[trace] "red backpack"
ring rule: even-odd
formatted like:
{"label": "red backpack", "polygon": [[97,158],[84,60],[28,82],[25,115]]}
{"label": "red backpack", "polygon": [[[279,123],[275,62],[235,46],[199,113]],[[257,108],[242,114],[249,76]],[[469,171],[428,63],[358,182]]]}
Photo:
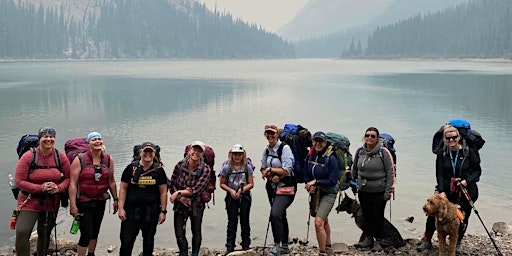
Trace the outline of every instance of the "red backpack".
{"label": "red backpack", "polygon": [[[216,175],[214,169],[215,158],[215,154],[213,150],[210,146],[206,145],[205,144],[204,162],[209,166],[211,171],[210,174],[210,178],[206,190],[202,192],[201,199],[206,203],[210,202],[213,197],[213,205],[215,205],[214,190],[215,192],[216,186]],[[190,144],[185,147],[184,154],[184,156],[186,156],[191,148]],[[198,176],[202,175],[198,172]]]}

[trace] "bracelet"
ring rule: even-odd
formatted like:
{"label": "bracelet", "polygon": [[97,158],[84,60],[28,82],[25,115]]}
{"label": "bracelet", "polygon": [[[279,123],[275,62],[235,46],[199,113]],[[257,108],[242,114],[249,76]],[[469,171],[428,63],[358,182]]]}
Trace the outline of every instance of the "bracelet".
{"label": "bracelet", "polygon": [[119,200],[119,198],[113,198],[113,199],[114,202],[118,202]]}
{"label": "bracelet", "polygon": [[167,210],[161,210],[160,212],[164,214],[165,216],[167,214]]}

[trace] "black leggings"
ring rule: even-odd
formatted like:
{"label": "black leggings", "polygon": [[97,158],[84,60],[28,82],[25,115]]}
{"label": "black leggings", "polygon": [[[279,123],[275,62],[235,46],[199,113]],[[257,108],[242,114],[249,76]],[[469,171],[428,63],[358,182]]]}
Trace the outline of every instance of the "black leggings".
{"label": "black leggings", "polygon": [[90,240],[94,240],[97,239],[104,214],[106,202],[105,200],[100,201],[98,200],[92,200],[88,202],[78,203],[77,205],[79,212],[83,214],[81,218],[80,227],[80,237],[78,245],[82,247],[88,247]]}
{"label": "black leggings", "polygon": [[365,192],[359,192],[359,198],[364,218],[364,230],[367,235],[371,237],[380,238],[384,237],[383,231],[384,221],[384,213],[387,201],[384,198],[384,192],[371,193]]}
{"label": "black leggings", "polygon": [[192,211],[185,213],[180,213],[177,211],[174,212],[174,225],[175,235],[179,250],[179,256],[188,256],[188,242],[186,236],[186,222],[189,217],[191,221],[192,241],[192,254],[198,254],[201,245],[202,239],[202,221],[203,217],[204,209],[198,209],[194,212],[196,213],[195,217],[192,213]]}
{"label": "black leggings", "polygon": [[125,207],[126,213],[126,220],[121,223],[120,239],[121,241],[120,256],[128,256],[132,255],[133,246],[140,230],[142,231],[143,243],[143,256],[151,256],[154,248],[154,237],[156,233],[160,211],[160,208],[158,204],[153,205],[132,207],[132,206]]}
{"label": "black leggings", "polygon": [[240,217],[242,244],[241,242],[242,247],[249,247],[251,243],[250,236],[250,223],[249,221],[251,204],[252,202],[251,193],[246,193],[242,194],[241,198],[237,200],[232,198],[228,192],[225,197],[226,209],[228,217],[227,232],[226,247],[236,247],[235,243],[238,223],[238,218]]}

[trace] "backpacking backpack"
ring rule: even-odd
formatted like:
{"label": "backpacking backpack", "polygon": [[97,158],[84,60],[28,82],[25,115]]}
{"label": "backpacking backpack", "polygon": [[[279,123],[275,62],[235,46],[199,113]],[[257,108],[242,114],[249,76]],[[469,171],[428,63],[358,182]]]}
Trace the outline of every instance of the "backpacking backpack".
{"label": "backpacking backpack", "polygon": [[[205,146],[205,150],[203,159],[204,163],[208,165],[209,166],[211,171],[207,187],[202,193],[201,197],[204,202],[206,203],[210,202],[213,197],[213,205],[215,205],[214,190],[215,192],[216,186],[216,177],[214,169],[215,159],[215,154],[213,150],[210,146],[206,145]],[[191,149],[191,145],[190,144],[185,147],[184,153],[184,157],[186,157],[190,149]],[[198,172],[197,177],[201,176],[202,173]]]}
{"label": "backpacking backpack", "polygon": [[37,147],[39,142],[39,138],[38,135],[32,135],[26,134],[21,137],[18,143],[17,149],[16,150],[19,158],[26,152],[32,148],[36,148]]}
{"label": "backpacking backpack", "polygon": [[334,154],[338,163],[339,168],[339,172],[338,189],[340,193],[350,187],[351,175],[351,168],[353,161],[352,155],[349,150],[350,142],[348,138],[344,135],[332,132],[327,132],[325,133],[328,146],[327,144],[327,149],[324,155],[325,157],[329,157],[330,155]]}
{"label": "backpacking backpack", "polygon": [[[452,119],[446,123],[458,129],[461,139],[459,142],[463,145],[463,153],[466,157],[470,148],[473,149],[479,158],[479,150],[484,146],[485,142],[480,133],[472,129],[470,124],[467,120],[461,119]],[[433,136],[432,147],[432,153],[437,154],[440,150],[444,150],[445,147],[443,137],[443,132],[444,126],[443,124]]]}
{"label": "backpacking backpack", "polygon": [[[291,149],[294,156],[293,176],[295,177],[296,182],[300,183],[304,183],[304,175],[302,171],[306,164],[306,157],[308,156],[309,150],[308,148],[312,146],[311,134],[308,129],[300,125],[296,124],[286,123],[283,130],[279,136],[281,141],[283,142],[281,147],[278,150],[278,156],[281,160],[282,150],[283,144],[289,145]],[[269,152],[267,150],[267,157]]]}
{"label": "backpacking backpack", "polygon": [[67,157],[70,163],[72,163],[75,158],[79,153],[83,153],[87,151],[89,147],[89,144],[84,137],[82,137],[78,138],[70,139],[65,142],[64,149]]}
{"label": "backpacking backpack", "polygon": [[394,147],[395,140],[390,134],[384,133],[380,133],[379,137],[380,137],[381,144],[389,150],[393,159],[393,162],[396,167],[396,160],[397,162],[396,155],[396,151]]}

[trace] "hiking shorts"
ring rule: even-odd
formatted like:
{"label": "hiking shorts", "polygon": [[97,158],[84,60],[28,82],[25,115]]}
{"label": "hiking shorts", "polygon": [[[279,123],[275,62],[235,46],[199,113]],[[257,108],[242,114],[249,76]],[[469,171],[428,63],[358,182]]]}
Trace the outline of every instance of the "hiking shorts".
{"label": "hiking shorts", "polygon": [[316,217],[322,218],[323,220],[327,219],[328,215],[332,209],[334,204],[336,200],[337,194],[333,194],[329,193],[321,196],[319,201],[318,211],[317,209]]}

